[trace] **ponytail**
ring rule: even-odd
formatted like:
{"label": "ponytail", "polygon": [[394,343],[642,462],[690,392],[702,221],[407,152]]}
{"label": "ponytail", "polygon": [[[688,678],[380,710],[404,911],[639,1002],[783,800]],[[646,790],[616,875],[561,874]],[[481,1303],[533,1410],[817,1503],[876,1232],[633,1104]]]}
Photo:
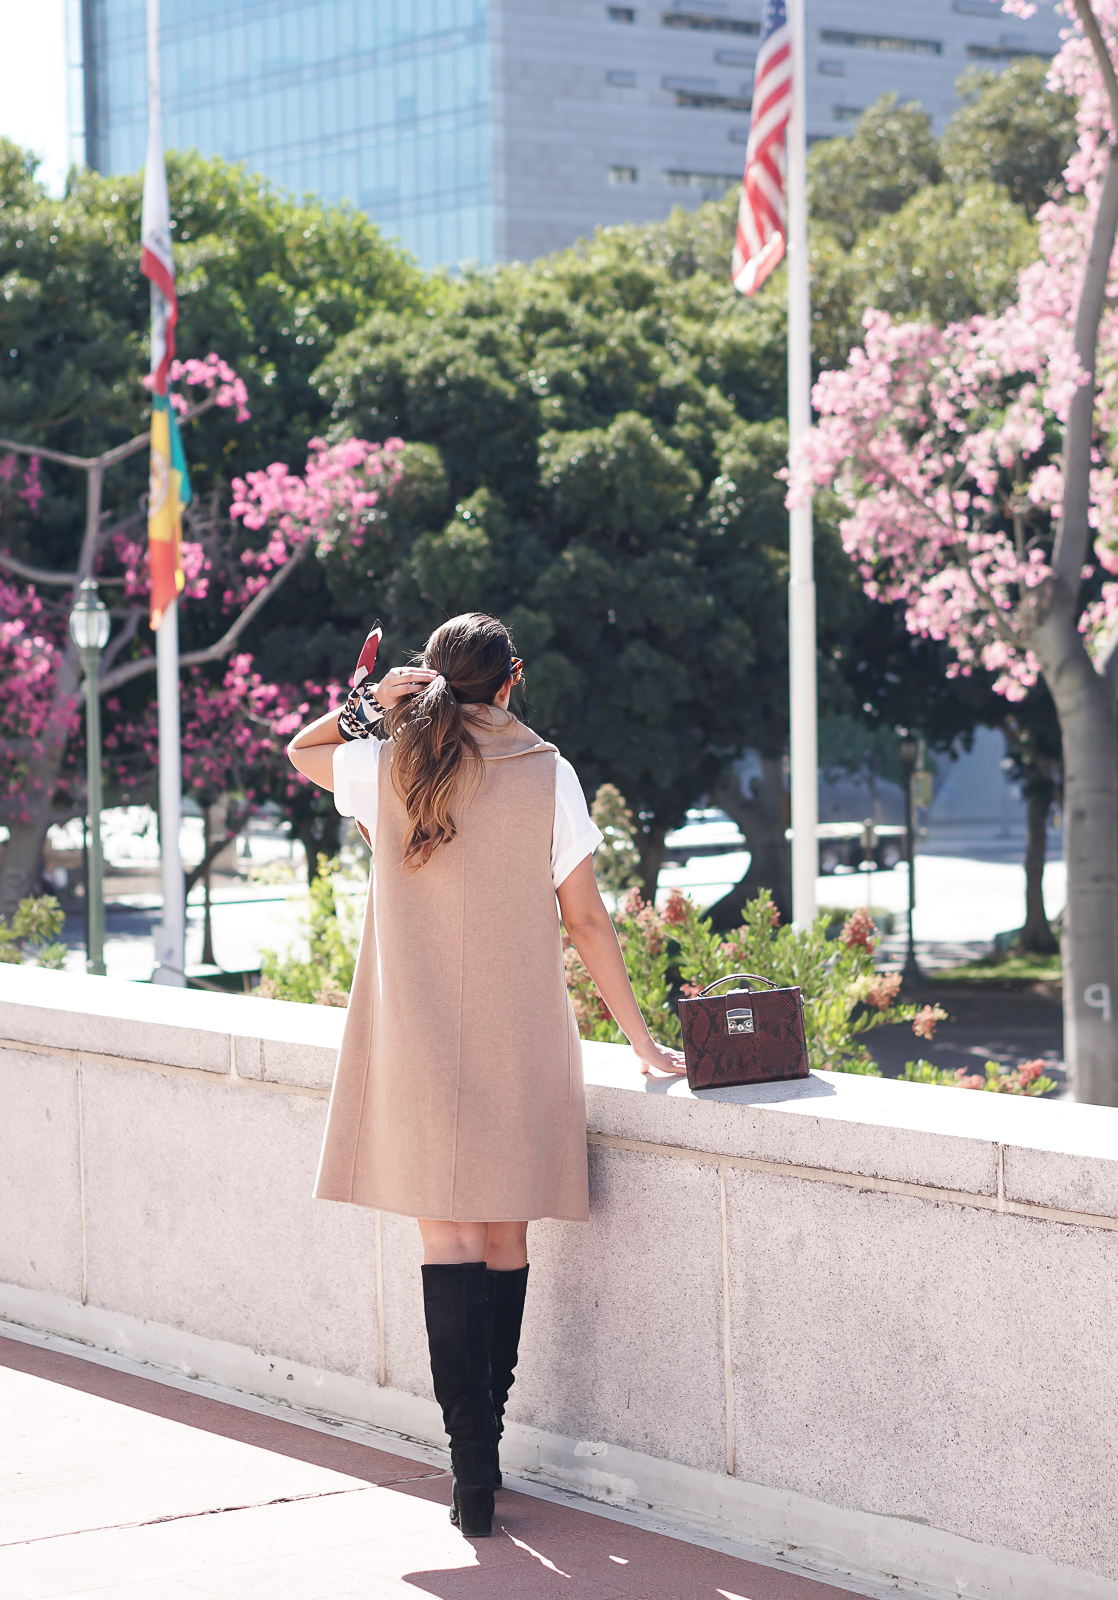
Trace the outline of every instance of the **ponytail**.
{"label": "ponytail", "polygon": [[406,698],[385,714],[384,726],[393,742],[392,780],[406,807],[409,823],[402,863],[414,871],[425,865],[436,849],[454,839],[457,830],[451,807],[464,766],[469,766],[471,787],[481,780],[482,754],[469,723],[468,708],[492,704],[511,673],[512,651],[508,632],[496,618],[474,612],[447,621],[429,637],[423,655],[414,662],[438,673],[421,693]]}

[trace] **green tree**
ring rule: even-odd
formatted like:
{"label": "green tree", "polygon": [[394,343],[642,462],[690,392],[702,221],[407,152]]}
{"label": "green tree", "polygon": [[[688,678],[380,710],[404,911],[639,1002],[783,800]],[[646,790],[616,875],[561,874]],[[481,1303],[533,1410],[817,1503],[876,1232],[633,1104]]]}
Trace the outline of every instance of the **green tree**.
{"label": "green tree", "polygon": [[850,250],[861,233],[881,216],[896,213],[919,192],[942,181],[942,164],[927,112],[915,102],[899,104],[896,93],[886,93],[860,117],[852,135],[821,141],[812,148],[808,160],[808,206],[812,226],[831,233],[843,248]]}
{"label": "green tree", "polygon": [[1018,272],[1036,257],[1035,230],[1024,211],[1003,188],[982,180],[964,189],[945,183],[922,188],[899,209],[878,217],[861,232],[849,250],[827,231],[813,230],[811,241],[813,328],[813,357],[820,367],[839,365],[862,338],[862,316],[869,307],[886,311],[899,320],[925,318],[938,322],[961,321],[977,313],[996,313],[1013,298]]}
{"label": "green tree", "polygon": [[[232,476],[280,459],[302,469],[308,440],[328,422],[329,407],[309,380],[325,351],[379,307],[410,308],[438,302],[441,282],[424,277],[363,215],[351,209],[293,200],[227,162],[171,153],[168,171],[179,295],[178,353],[202,357],[215,348],[248,382],[252,419],[240,429],[229,428],[227,413],[207,415],[188,428],[185,441],[196,498],[190,533],[200,539],[220,528],[234,564],[246,535],[227,526],[228,485]],[[0,436],[83,456],[95,455],[140,434],[147,426],[149,287],[139,272],[141,178],[72,173],[64,198],[50,199],[35,179],[36,160],[8,141],[0,145]],[[324,572],[306,560],[243,642],[253,651],[268,645],[267,671],[275,681],[298,687],[307,679],[345,679],[352,667],[356,638],[336,628]],[[85,474],[44,461],[40,505],[7,495],[0,527],[0,568],[72,571],[85,517]],[[148,463],[142,451],[106,475],[101,573],[111,600],[122,566],[111,537],[114,528],[142,541]],[[254,804],[271,797],[285,807],[309,842],[309,857],[336,846],[337,817],[273,774],[274,793],[256,792]],[[224,573],[215,566],[208,595],[183,604],[179,625],[184,652],[209,644],[224,631]],[[154,677],[132,681],[104,710],[107,749],[121,728],[142,726],[154,696]],[[117,666],[150,645],[143,602],[115,605]],[[28,796],[32,834],[80,803],[63,788]],[[46,629],[65,638],[65,601],[40,584]],[[154,768],[140,749],[136,752],[148,787],[130,791],[129,799],[154,799]],[[220,685],[223,665],[209,674]]]}
{"label": "green tree", "polygon": [[[180,309],[177,339],[179,356],[203,356],[215,349],[241,373],[250,389],[251,422],[232,432],[221,417],[206,417],[191,429],[187,444],[192,480],[200,498],[235,474],[279,458],[301,469],[308,439],[325,424],[327,412],[309,378],[325,352],[379,306],[419,306],[438,290],[363,215],[351,208],[296,201],[224,160],[170,152],[167,163]],[[73,173],[63,199],[50,199],[33,178],[34,160],[8,141],[0,141],[0,348],[0,433],[81,456],[94,455],[132,437],[146,426],[149,310],[148,286],[138,270],[142,177]],[[34,521],[5,516],[4,546],[45,566],[65,566],[83,516],[84,486],[69,469],[43,464],[45,497]],[[117,516],[133,511],[147,481],[143,455],[106,478],[106,510]]]}
{"label": "green tree", "polygon": [[999,72],[971,67],[958,79],[956,88],[964,103],[951,119],[939,146],[945,176],[961,188],[988,180],[1002,186],[1030,218],[1061,184],[1062,173],[1076,145],[1075,102],[1069,95],[1044,87],[1049,63],[1040,57],[1023,57]]}
{"label": "green tree", "polygon": [[449,613],[480,606],[504,616],[530,666],[522,711],[573,760],[590,794],[611,782],[638,816],[641,882],[654,886],[666,834],[745,746],[766,741],[782,692],[773,663],[783,660],[786,521],[777,472],[785,453],[782,307],[773,295],[742,306],[721,269],[717,278],[700,266],[705,218],[692,244],[676,219],[666,230],[619,228],[530,267],[512,266],[468,277],[446,306],[416,313],[380,313],[339,345],[319,373],[339,427],[376,439],[398,434],[412,442],[404,480],[387,520],[360,550],[338,549],[328,562],[336,605],[362,617],[377,609],[390,625],[389,644],[397,659]]}
{"label": "green tree", "polygon": [[894,94],[885,95],[864,113],[852,135],[819,142],[808,155],[814,358],[820,367],[840,365],[860,339],[862,314],[872,306],[900,319],[923,318],[943,323],[1003,309],[1013,296],[1018,271],[1036,257],[1034,218],[1038,205],[1055,191],[1075,140],[1074,101],[1043,86],[1047,63],[1033,56],[1014,63],[1000,74],[970,68],[957,82],[964,104],[955,112],[938,144],[931,136],[928,116],[918,104],[899,105]]}
{"label": "green tree", "polygon": [[[1017,272],[1036,257],[1034,213],[1058,188],[1076,138],[1074,100],[1045,87],[1046,62],[1030,56],[997,73],[970,68],[957,83],[964,103],[955,113],[937,147],[929,143],[927,120],[917,106],[901,107],[888,95],[863,115],[853,138],[830,140],[810,152],[812,285],[815,360],[822,367],[841,365],[861,338],[861,318],[868,307],[886,310],[896,319],[928,319],[942,324],[1004,309],[1014,296]],[[831,703],[841,715],[859,719],[884,752],[896,724],[917,728],[933,750],[945,752],[979,725],[1000,727],[1007,740],[1007,766],[1021,783],[1029,811],[1025,861],[1027,916],[1020,947],[1043,953],[1055,948],[1044,908],[1042,881],[1048,816],[1061,791],[1060,733],[1047,692],[1040,686],[1008,713],[984,673],[947,680],[948,655],[941,645],[907,635],[898,607],[852,606],[845,635],[830,647]]]}

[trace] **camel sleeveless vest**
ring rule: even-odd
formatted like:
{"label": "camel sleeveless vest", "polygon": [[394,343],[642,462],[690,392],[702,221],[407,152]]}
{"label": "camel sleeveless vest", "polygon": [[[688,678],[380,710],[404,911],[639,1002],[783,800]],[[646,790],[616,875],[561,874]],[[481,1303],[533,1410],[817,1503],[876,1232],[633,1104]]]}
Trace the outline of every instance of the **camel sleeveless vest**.
{"label": "camel sleeveless vest", "polygon": [[565,984],[561,936],[550,866],[558,751],[508,714],[495,709],[477,733],[484,757],[480,782],[462,793],[453,811],[458,834],[415,872],[402,865],[408,815],[392,781],[388,748],[380,759],[377,827],[364,925],[314,1193],[316,1198],[338,1200],[421,1218],[485,1221],[588,1217],[586,1126],[580,1043]]}

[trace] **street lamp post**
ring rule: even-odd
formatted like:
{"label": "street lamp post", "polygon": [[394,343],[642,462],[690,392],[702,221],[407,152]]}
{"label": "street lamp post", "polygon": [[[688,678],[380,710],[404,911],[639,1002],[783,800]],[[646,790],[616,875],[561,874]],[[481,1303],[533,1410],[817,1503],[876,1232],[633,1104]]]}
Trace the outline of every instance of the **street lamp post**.
{"label": "street lamp post", "polygon": [[922,983],[923,976],[916,957],[914,939],[915,884],[915,823],[913,779],[920,748],[917,739],[905,729],[897,729],[900,736],[898,753],[904,776],[906,851],[908,871],[908,928],[906,957],[902,973],[902,984],[909,988]]}
{"label": "street lamp post", "polygon": [[111,621],[107,608],[100,599],[96,582],[91,576],[81,582],[78,600],[69,618],[70,633],[79,651],[85,679],[87,766],[87,802],[89,821],[88,883],[87,892],[87,973],[105,976],[101,824],[102,790],[102,761],[98,678],[101,655],[110,635]]}

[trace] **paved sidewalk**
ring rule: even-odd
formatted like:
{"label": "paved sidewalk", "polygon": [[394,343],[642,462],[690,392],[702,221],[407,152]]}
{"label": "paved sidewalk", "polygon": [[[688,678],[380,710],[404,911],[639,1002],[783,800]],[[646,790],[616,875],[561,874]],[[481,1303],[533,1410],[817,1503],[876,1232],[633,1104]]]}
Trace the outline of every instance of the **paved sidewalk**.
{"label": "paved sidewalk", "polygon": [[7,1600],[336,1600],[428,1595],[447,1600],[615,1600],[856,1600],[854,1592],[691,1544],[561,1503],[507,1490],[499,1493],[493,1538],[468,1543],[448,1523],[449,1475],[438,1467],[22,1341],[0,1337],[0,1414],[4,1419],[4,1446],[0,1458],[0,1594]]}

